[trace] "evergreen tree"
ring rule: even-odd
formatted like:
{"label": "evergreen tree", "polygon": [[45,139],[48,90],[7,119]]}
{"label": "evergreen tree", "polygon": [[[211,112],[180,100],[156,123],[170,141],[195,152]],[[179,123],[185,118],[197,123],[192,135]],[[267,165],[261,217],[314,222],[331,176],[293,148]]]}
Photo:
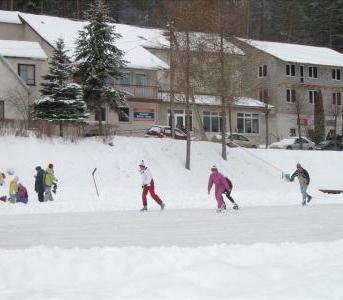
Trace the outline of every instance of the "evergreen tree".
{"label": "evergreen tree", "polygon": [[49,63],[49,73],[43,76],[44,82],[40,85],[42,85],[41,93],[43,97],[34,102],[33,109],[32,118],[35,119],[54,121],[59,121],[60,125],[60,135],[63,136],[63,121],[72,121],[83,120],[89,116],[86,104],[82,99],[82,88],[77,84],[68,82],[68,80],[72,74],[72,65],[69,61],[64,45],[64,41],[62,39],[58,39],[53,54]]}
{"label": "evergreen tree", "polygon": [[[124,92],[116,89],[112,86],[107,86],[106,81],[110,78],[118,78],[122,75],[119,69],[124,66],[123,55],[122,51],[115,46],[115,40],[121,36],[114,32],[113,20],[109,15],[108,7],[100,0],[95,0],[89,7],[85,14],[86,18],[89,22],[80,33],[77,41],[76,54],[77,69],[81,77],[84,98],[90,110],[101,115],[101,109],[107,106],[114,110],[117,110],[123,107],[127,107],[127,103]],[[102,121],[99,117],[99,134],[102,135]]]}

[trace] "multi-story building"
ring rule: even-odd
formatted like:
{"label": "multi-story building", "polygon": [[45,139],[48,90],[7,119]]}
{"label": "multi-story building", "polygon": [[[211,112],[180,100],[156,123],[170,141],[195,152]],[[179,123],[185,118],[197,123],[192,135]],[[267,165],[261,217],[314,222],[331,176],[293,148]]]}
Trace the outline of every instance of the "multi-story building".
{"label": "multi-story building", "polygon": [[342,72],[343,64],[343,54],[328,48],[292,44],[239,39],[237,44],[251,57],[256,58],[250,61],[250,72],[247,72],[245,81],[247,93],[252,97],[258,97],[261,101],[265,101],[274,106],[274,113],[271,117],[272,129],[272,140],[298,134],[297,113],[299,111],[302,134],[311,136],[314,128],[314,105],[316,97],[321,93],[324,105],[324,110],[326,121],[326,133],[334,129],[334,120],[336,115],[338,128],[342,129],[342,102],[341,97],[343,90]]}

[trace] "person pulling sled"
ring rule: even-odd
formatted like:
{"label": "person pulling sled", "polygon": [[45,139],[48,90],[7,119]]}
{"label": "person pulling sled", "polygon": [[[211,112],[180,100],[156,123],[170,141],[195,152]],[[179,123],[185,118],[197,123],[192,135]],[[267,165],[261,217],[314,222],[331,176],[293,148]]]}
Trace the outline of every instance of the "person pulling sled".
{"label": "person pulling sled", "polygon": [[150,172],[148,169],[145,165],[144,161],[142,161],[139,165],[140,172],[142,180],[142,197],[143,207],[140,211],[145,212],[143,211],[147,211],[147,195],[149,191],[151,196],[160,206],[161,210],[164,210],[165,206],[165,204],[155,192],[155,188],[154,181]]}

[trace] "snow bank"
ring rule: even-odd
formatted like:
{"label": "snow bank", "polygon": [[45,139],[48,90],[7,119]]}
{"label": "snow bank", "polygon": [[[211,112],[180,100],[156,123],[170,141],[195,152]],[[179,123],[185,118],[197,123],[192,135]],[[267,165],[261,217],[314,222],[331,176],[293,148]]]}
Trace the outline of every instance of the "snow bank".
{"label": "snow bank", "polygon": [[[209,142],[192,142],[192,152],[191,171],[184,169],[186,142],[167,139],[115,137],[113,147],[101,143],[92,139],[86,139],[76,144],[66,143],[59,140],[39,140],[31,138],[0,137],[0,171],[10,168],[14,170],[24,185],[28,187],[29,197],[29,205],[0,203],[0,213],[33,213],[108,210],[119,210],[136,209],[141,206],[141,185],[138,164],[143,158],[149,167],[155,179],[157,193],[164,199],[169,209],[194,208],[214,208],[214,195],[207,196],[207,184],[210,168],[214,164],[218,166],[220,171],[231,178],[234,185],[233,196],[242,206],[261,205],[300,205],[300,196],[298,183],[289,183],[281,180],[281,173],[253,157],[251,155],[261,158],[287,173],[292,172],[299,161],[309,172],[311,177],[309,192],[313,195],[313,204],[342,203],[343,195],[326,195],[319,192],[318,188],[342,189],[341,175],[343,152],[270,150],[260,149],[252,150],[228,149],[228,162],[221,160],[221,145]],[[41,165],[45,169],[48,163],[54,163],[59,186],[55,203],[38,203],[34,189],[35,166]],[[100,193],[100,199],[96,195],[91,174],[94,168],[98,168],[96,178]],[[5,186],[0,187],[0,194],[7,194],[10,176],[7,177]],[[157,208],[150,198],[149,205],[152,209]]]}
{"label": "snow bank", "polygon": [[217,245],[208,247],[190,248],[171,247],[167,248],[141,248],[137,247],[119,248],[70,249],[48,248],[42,246],[24,250],[0,250],[0,299],[116,299],[121,298],[148,299],[212,299],[216,298],[235,299],[295,299],[343,299],[343,287],[340,283],[343,276],[343,241],[336,242],[303,244],[284,243],[279,245],[257,244],[249,246]]}

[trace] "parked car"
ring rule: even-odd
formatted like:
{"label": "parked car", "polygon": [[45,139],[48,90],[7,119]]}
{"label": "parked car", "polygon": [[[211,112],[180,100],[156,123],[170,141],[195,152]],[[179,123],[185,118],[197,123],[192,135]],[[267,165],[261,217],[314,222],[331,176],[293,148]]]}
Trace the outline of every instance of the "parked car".
{"label": "parked car", "polygon": [[[240,134],[236,134],[236,133],[230,135],[228,132],[226,135],[226,145],[230,147],[239,147],[237,146],[248,148],[257,148],[257,144],[251,141],[246,137]],[[221,134],[217,134],[219,135],[215,135],[212,139],[212,141],[217,142],[221,142]]]}
{"label": "parked car", "polygon": [[[169,126],[154,125],[148,129],[145,135],[147,137],[161,137],[159,138],[166,137],[170,137],[172,136],[171,131],[171,127]],[[175,128],[175,139],[184,140],[188,139],[187,138],[187,135],[182,131],[179,129]]]}
{"label": "parked car", "polygon": [[[291,150],[300,149],[300,143],[301,141],[299,137],[289,137],[278,142],[272,143],[270,146],[271,149],[286,149]],[[315,148],[315,143],[308,139],[309,138],[302,137],[301,140],[302,138],[303,149],[306,150],[314,150]]]}
{"label": "parked car", "polygon": [[315,150],[343,150],[343,141],[341,140],[337,140],[337,148],[334,140],[326,140],[322,142],[315,146]]}

